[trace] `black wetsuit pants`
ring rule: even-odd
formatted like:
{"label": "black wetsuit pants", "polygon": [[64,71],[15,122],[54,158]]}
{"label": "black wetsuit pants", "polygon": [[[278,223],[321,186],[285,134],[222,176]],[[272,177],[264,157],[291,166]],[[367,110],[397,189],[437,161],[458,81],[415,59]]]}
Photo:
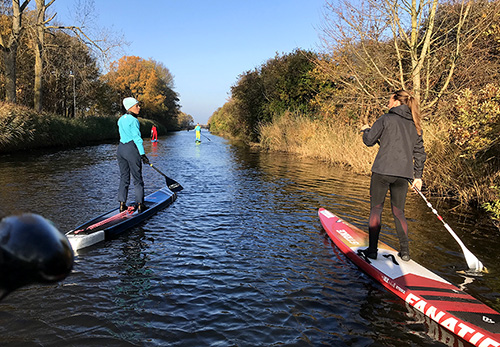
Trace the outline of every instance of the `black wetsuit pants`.
{"label": "black wetsuit pants", "polygon": [[144,184],[142,176],[142,166],[140,154],[134,142],[132,141],[124,144],[120,142],[117,151],[117,157],[120,170],[120,182],[118,194],[118,201],[123,202],[127,202],[128,191],[130,183],[130,176],[132,176],[134,188],[136,203],[144,203]]}
{"label": "black wetsuit pants", "polygon": [[391,207],[394,218],[397,234],[400,244],[400,250],[409,250],[408,228],[406,219],[404,215],[404,210],[406,198],[408,190],[408,179],[402,177],[383,175],[372,172],[370,188],[370,197],[371,207],[369,221],[369,252],[376,252],[378,247],[378,243],[381,226],[381,219],[385,198],[388,190],[390,193]]}

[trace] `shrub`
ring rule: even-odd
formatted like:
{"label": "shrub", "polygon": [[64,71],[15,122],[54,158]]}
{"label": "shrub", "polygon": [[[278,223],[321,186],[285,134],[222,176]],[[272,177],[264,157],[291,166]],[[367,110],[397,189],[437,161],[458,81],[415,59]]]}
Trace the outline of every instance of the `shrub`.
{"label": "shrub", "polygon": [[459,94],[456,101],[455,112],[455,116],[450,130],[451,142],[456,145],[461,149],[463,157],[474,159],[479,153],[483,153],[496,143],[500,129],[500,86],[489,84],[478,92],[474,93],[471,89],[466,89]]}

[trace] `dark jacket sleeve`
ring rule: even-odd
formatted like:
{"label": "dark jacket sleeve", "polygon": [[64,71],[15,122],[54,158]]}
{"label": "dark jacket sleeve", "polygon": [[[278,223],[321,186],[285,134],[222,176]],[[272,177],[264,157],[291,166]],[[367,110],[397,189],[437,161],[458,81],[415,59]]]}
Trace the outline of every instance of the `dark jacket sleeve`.
{"label": "dark jacket sleeve", "polygon": [[422,135],[420,135],[415,145],[413,150],[414,168],[414,178],[422,178],[425,160],[426,160],[426,153],[424,147],[423,139]]}
{"label": "dark jacket sleeve", "polygon": [[379,118],[378,118],[372,126],[372,127],[364,130],[363,133],[363,141],[365,145],[370,147],[373,146],[378,143],[384,129],[384,118],[383,116]]}

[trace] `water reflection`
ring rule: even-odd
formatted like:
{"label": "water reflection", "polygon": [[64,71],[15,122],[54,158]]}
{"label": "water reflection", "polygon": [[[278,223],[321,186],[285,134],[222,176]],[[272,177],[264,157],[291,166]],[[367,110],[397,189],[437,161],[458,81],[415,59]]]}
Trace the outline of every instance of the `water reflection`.
{"label": "water reflection", "polygon": [[[119,238],[88,249],[78,256],[74,273],[62,284],[52,287],[29,287],[12,295],[0,304],[0,345],[89,345],[250,346],[287,345],[308,346],[327,345],[442,346],[448,343],[418,316],[409,311],[402,302],[361,272],[331,244],[317,217],[317,209],[324,206],[363,230],[367,228],[369,176],[358,176],[318,161],[285,154],[260,152],[213,136],[199,145],[194,144],[192,133],[182,132],[162,137],[158,143],[145,142],[146,152],[152,163],[184,186],[175,203]],[[52,219],[61,230],[67,230],[115,206],[118,175],[114,143],[59,152],[43,152],[0,157],[0,178],[7,188],[1,190],[0,213],[9,214],[16,210],[31,210]],[[413,258],[456,285],[465,281],[456,271],[467,268],[460,248],[418,196],[409,195],[407,208]],[[467,292],[498,308],[499,276],[494,266],[498,261],[496,231],[488,226],[436,202],[440,212],[468,247],[490,269],[490,273],[464,285]],[[147,194],[160,188],[165,182],[153,169],[143,168]],[[387,208],[383,216],[383,241],[397,246],[392,217]]]}

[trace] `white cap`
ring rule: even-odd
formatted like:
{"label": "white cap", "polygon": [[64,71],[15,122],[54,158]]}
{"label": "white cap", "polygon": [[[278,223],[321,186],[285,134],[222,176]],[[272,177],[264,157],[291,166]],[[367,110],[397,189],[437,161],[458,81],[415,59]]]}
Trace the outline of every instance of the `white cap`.
{"label": "white cap", "polygon": [[138,104],[138,102],[135,98],[131,97],[128,97],[123,99],[123,104],[125,108],[127,111],[132,107],[137,104]]}

